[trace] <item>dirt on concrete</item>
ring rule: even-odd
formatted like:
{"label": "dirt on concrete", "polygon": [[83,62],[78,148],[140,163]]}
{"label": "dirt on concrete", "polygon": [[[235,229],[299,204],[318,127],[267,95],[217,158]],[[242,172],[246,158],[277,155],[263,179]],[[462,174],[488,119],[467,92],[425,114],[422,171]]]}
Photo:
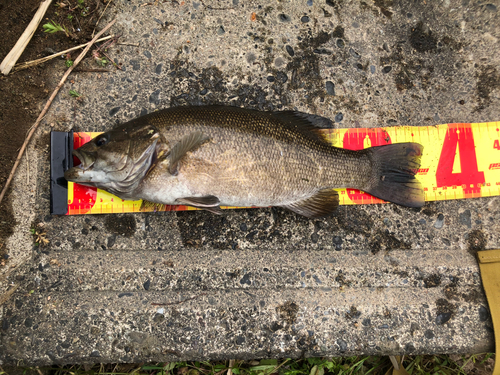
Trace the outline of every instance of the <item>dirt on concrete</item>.
{"label": "dirt on concrete", "polygon": [[[60,57],[46,63],[27,69],[0,76],[0,166],[0,185],[3,189],[17,156],[27,134],[57,83],[52,80],[49,72],[66,69]],[[97,21],[104,8],[103,0],[66,0],[62,2],[52,3],[24,52],[18,62],[31,61],[78,45],[90,40]],[[3,16],[0,20],[0,27],[3,31],[2,40],[0,44],[0,62],[4,59],[13,47],[32,19],[38,8],[40,2],[29,0],[0,2],[0,11]],[[5,239],[10,236],[16,223],[8,192],[0,206],[0,266],[9,260],[4,247]],[[67,29],[69,37],[63,31],[51,34],[43,31],[43,24],[53,21]],[[72,55],[63,57],[67,59],[75,59],[80,52],[76,51]]]}

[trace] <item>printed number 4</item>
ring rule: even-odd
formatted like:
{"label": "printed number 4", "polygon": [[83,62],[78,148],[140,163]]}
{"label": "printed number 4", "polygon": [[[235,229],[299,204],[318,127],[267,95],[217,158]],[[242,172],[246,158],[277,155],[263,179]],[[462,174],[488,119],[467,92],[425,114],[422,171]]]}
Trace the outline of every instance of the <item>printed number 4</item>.
{"label": "printed number 4", "polygon": [[[475,193],[481,191],[477,184],[483,184],[485,181],[484,172],[480,172],[478,168],[472,129],[465,127],[459,127],[456,125],[450,125],[443,146],[436,173],[436,177],[437,187],[450,186],[465,186],[464,193]],[[453,173],[453,165],[457,148],[459,152],[461,171],[460,173]]]}
{"label": "printed number 4", "polygon": [[499,150],[500,150],[500,142],[499,140],[495,140],[494,143],[493,148]]}

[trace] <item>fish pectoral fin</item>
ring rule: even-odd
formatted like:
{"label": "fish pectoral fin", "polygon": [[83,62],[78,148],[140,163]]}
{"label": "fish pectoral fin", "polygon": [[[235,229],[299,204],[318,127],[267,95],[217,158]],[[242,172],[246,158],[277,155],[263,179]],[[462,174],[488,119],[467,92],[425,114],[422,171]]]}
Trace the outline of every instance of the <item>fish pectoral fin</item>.
{"label": "fish pectoral fin", "polygon": [[282,206],[283,207],[301,215],[311,218],[320,218],[328,215],[334,212],[339,204],[339,196],[336,190],[326,189],[318,192],[314,195],[306,199]]}
{"label": "fish pectoral fin", "polygon": [[169,155],[170,160],[169,169],[169,173],[172,175],[176,175],[178,172],[178,163],[188,152],[193,151],[197,148],[207,140],[201,131],[196,131],[184,137],[177,143],[171,148]]}
{"label": "fish pectoral fin", "polygon": [[209,211],[216,214],[222,214],[222,210],[219,207],[220,201],[217,197],[213,196],[207,196],[203,197],[194,197],[180,198],[176,200],[182,203],[191,206]]}

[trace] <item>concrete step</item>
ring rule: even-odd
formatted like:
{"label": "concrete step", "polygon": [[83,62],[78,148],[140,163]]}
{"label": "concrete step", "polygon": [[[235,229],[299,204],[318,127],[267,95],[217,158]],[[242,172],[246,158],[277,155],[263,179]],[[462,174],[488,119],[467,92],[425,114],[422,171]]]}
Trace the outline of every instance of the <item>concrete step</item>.
{"label": "concrete step", "polygon": [[80,251],[71,252],[51,252],[48,256],[42,255],[29,274],[34,290],[17,291],[6,305],[3,323],[3,361],[8,364],[22,359],[30,364],[156,361],[239,358],[258,357],[358,355],[367,354],[427,353],[431,346],[436,353],[465,353],[492,350],[493,336],[477,268],[471,265],[470,254],[450,250],[436,251],[395,251],[375,254],[319,251],[290,252],[282,251],[228,251],[198,250],[195,263],[190,252],[168,251]]}

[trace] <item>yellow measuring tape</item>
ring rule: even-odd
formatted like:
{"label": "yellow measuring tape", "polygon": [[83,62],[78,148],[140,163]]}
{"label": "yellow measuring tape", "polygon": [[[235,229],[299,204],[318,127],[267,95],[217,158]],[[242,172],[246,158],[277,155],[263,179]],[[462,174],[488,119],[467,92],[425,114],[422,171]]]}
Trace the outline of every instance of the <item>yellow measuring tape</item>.
{"label": "yellow measuring tape", "polygon": [[[393,143],[415,142],[424,145],[424,150],[420,167],[415,176],[421,181],[425,194],[425,201],[432,201],[484,197],[500,195],[500,122],[489,122],[487,123],[465,123],[418,127],[403,126],[380,128],[335,129],[325,130],[325,135],[334,146],[358,150],[365,148]],[[81,186],[70,182],[68,188],[68,214],[87,214],[141,212],[142,201],[125,201],[99,189]],[[383,201],[368,194],[354,189],[339,189],[340,205],[384,203]],[[78,147],[101,133],[74,133],[74,148]],[[192,206],[165,206],[164,211],[195,210]],[[143,211],[152,211],[156,208],[147,208]]]}

